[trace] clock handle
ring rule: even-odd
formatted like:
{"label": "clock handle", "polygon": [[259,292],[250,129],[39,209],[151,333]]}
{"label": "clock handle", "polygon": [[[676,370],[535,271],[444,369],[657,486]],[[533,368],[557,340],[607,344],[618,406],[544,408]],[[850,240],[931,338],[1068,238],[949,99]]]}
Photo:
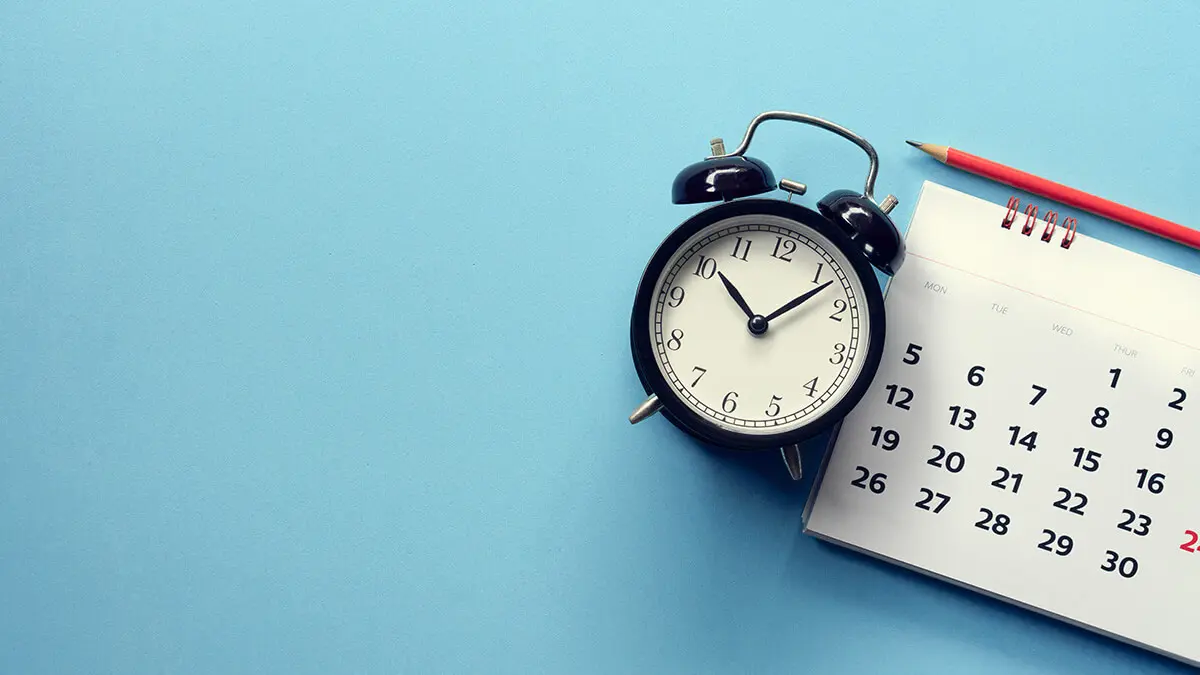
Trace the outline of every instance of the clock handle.
{"label": "clock handle", "polygon": [[760,114],[752,120],[739,146],[730,153],[722,154],[716,152],[724,147],[714,145],[713,150],[714,154],[706,159],[742,156],[748,149],[755,130],[762,122],[773,119],[791,121],[819,127],[843,137],[859,146],[869,157],[869,168],[864,188],[864,196],[874,202],[873,192],[878,171],[878,156],[872,145],[862,137],[850,130],[827,120],[806,114],[784,111],[769,111]]}
{"label": "clock handle", "polygon": [[791,477],[794,481],[798,481],[802,479],[803,475],[800,448],[798,444],[781,447],[781,454],[785,464]]}

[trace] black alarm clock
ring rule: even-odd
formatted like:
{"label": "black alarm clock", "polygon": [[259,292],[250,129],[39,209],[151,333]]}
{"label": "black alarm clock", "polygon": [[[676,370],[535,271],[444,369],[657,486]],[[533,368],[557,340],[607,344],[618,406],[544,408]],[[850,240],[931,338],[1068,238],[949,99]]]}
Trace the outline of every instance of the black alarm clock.
{"label": "black alarm clock", "polygon": [[[648,397],[629,418],[634,424],[658,412],[699,441],[728,449],[747,451],[780,448],[793,479],[802,475],[797,444],[834,425],[861,399],[879,367],[886,326],[882,293],[874,269],[892,276],[900,267],[906,254],[903,240],[888,214],[898,201],[891,194],[878,204],[872,196],[879,163],[875,150],[864,138],[832,122],[800,113],[770,110],[753,118],[738,149],[726,154],[721,139],[711,141],[712,155],[683,169],[673,182],[672,201],[679,204],[722,202],[690,217],[665,238],[650,259],[637,288],[631,318],[631,347],[634,366]],[[870,158],[864,191],[836,190],[817,201],[815,211],[790,200],[808,191],[804,184],[786,179],[778,181],[762,161],[745,155],[757,126],[771,119],[799,122],[831,131],[857,144]],[[788,193],[787,200],[754,197],[778,189]]]}

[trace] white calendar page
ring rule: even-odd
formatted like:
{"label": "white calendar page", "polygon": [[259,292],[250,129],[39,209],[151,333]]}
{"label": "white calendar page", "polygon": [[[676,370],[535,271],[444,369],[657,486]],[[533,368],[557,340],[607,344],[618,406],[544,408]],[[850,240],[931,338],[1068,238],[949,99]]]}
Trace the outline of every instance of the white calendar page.
{"label": "white calendar page", "polygon": [[1009,231],[999,226],[1008,209],[927,181],[907,233],[908,259],[886,290],[887,336],[882,364],[867,396],[842,423],[805,513],[808,533],[1200,665],[1200,552],[1200,432],[1200,277],[1079,234],[1065,250],[1060,226],[1049,244],[1038,239],[1046,224],[1039,220],[1033,236],[1022,236],[1023,213]]}

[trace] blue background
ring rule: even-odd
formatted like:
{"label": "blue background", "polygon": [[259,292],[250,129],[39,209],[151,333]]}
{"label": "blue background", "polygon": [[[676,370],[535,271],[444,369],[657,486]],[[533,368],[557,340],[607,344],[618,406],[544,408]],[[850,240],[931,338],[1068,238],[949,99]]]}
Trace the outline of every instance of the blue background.
{"label": "blue background", "polygon": [[[659,417],[633,428],[625,418],[643,396],[628,356],[628,312],[642,267],[659,241],[695,208],[670,205],[667,190],[677,169],[705,155],[712,135],[736,144],[753,115],[772,108],[826,116],[868,137],[881,152],[879,192],[900,197],[895,219],[906,227],[921,180],[933,179],[1002,203],[1012,191],[947,169],[902,144],[905,138],[953,144],[1186,223],[1195,223],[1195,159],[1200,153],[1200,9],[1185,0],[1047,7],[1045,3],[680,3],[326,2],[5,2],[0,12],[0,673],[661,672],[1183,672],[1177,663],[818,542],[799,532],[809,482],[790,483],[776,454],[732,457],[694,444]],[[753,153],[819,194],[863,183],[864,157],[849,143],[818,131],[774,121],[757,134]],[[1197,271],[1200,253],[1085,215],[1082,231]],[[823,438],[805,448],[810,470],[821,457]]]}

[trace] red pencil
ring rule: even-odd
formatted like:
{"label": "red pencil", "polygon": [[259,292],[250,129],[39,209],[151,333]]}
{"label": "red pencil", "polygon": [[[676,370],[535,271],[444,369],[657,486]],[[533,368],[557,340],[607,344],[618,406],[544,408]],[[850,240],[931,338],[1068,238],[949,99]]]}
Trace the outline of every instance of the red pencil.
{"label": "red pencil", "polygon": [[1083,210],[1200,250],[1200,232],[1167,220],[1082,191],[948,146],[910,141],[906,142],[928,154],[944,164]]}

